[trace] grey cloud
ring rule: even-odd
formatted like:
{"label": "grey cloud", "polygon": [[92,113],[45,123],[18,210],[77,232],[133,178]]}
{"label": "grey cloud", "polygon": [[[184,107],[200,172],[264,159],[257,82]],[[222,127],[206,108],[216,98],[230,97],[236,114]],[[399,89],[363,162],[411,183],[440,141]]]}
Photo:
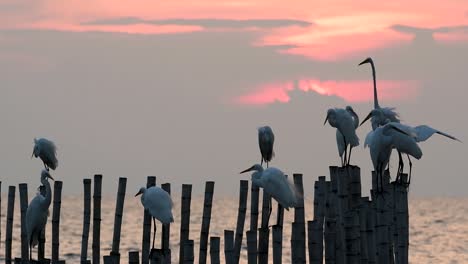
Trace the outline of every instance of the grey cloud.
{"label": "grey cloud", "polygon": [[245,20],[225,19],[175,19],[153,20],[146,20],[135,17],[120,17],[122,18],[99,20],[83,23],[83,25],[129,25],[142,23],[142,24],[165,25],[195,25],[207,28],[221,28],[225,27],[230,28],[244,28],[249,27],[272,28],[290,26],[300,26],[305,27],[313,24],[310,22],[301,20],[281,19],[249,19]]}

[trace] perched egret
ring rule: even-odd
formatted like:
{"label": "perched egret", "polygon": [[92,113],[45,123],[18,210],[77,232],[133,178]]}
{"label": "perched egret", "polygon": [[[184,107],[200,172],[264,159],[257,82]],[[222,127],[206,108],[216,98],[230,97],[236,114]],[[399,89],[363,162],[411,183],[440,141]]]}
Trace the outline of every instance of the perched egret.
{"label": "perched egret", "polygon": [[169,193],[159,187],[154,186],[149,188],[142,187],[139,191],[135,196],[141,195],[141,202],[145,210],[149,212],[153,219],[153,241],[152,245],[154,250],[155,237],[156,233],[156,219],[165,225],[175,221],[172,213],[173,203]]}
{"label": "perched egret", "polygon": [[378,100],[376,82],[376,73],[374,64],[373,59],[369,57],[362,62],[358,65],[362,65],[368,63],[371,65],[373,78],[374,96],[374,108],[375,110],[379,110],[382,114],[377,116],[372,117],[371,124],[372,122],[372,128],[375,129],[379,126],[385,125],[387,118],[391,122],[400,122],[399,118],[398,113],[394,112],[395,108],[389,107],[380,107]]}
{"label": "perched egret", "polygon": [[[329,109],[327,112],[327,116],[325,120],[324,125],[328,122],[331,126],[337,128],[336,137],[339,154],[342,159],[342,166],[349,165],[351,154],[352,148],[359,145],[359,139],[356,134],[356,129],[359,125],[359,119],[357,115],[354,111],[351,106],[347,106],[346,109],[338,109],[340,108]],[[346,150],[348,145],[350,146],[349,157],[347,157],[347,152]],[[343,151],[344,153],[344,159],[343,156]]]}
{"label": "perched egret", "polygon": [[48,214],[48,210],[51,203],[51,188],[47,178],[53,179],[47,170],[42,170],[41,177],[41,182],[45,189],[44,195],[38,193],[31,201],[27,209],[26,214],[26,228],[30,254],[29,256],[31,261],[32,255],[32,248],[38,244],[38,240],[42,231],[45,227],[47,222]]}
{"label": "perched egret", "polygon": [[[251,167],[241,172],[241,174],[246,172],[253,171],[251,178],[252,184],[254,184],[261,188],[274,199],[284,208],[287,210],[292,207],[296,206],[298,197],[298,193],[294,185],[290,182],[282,171],[276,168],[272,167],[265,169],[259,164],[256,164]],[[270,203],[270,210],[268,219],[270,218],[272,207]]]}
{"label": "perched egret", "polygon": [[[431,137],[432,135],[437,134],[444,136],[453,140],[461,141],[455,137],[443,132],[426,125],[422,125],[414,127],[407,125],[395,122],[390,122],[386,118],[386,123],[391,125],[411,136],[415,142],[421,142],[425,141]],[[399,158],[399,166],[397,178],[403,171],[403,167],[404,165],[402,160],[401,153],[408,154],[412,155],[406,152],[406,144],[400,144],[393,147],[398,150]],[[380,111],[373,109],[369,114],[361,123],[362,124],[368,120],[373,116],[380,116],[381,119],[382,114]],[[412,163],[410,157],[408,156],[410,171],[409,175],[408,184],[409,184],[411,177],[412,167]]]}
{"label": "perched egret", "polygon": [[267,126],[263,126],[263,127],[258,128],[258,138],[261,155],[261,164],[262,166],[265,161],[268,169],[268,165],[271,160],[274,156],[274,152],[273,148],[274,142],[274,135],[272,130],[271,127]]}
{"label": "perched egret", "polygon": [[371,159],[373,164],[374,170],[377,174],[377,187],[380,181],[380,190],[383,190],[382,177],[384,169],[389,163],[392,148],[396,148],[403,153],[410,155],[417,159],[422,158],[422,152],[414,139],[414,136],[402,130],[394,125],[397,123],[389,123],[385,125],[377,128],[369,133],[366,137],[364,147],[369,146]]}
{"label": "perched egret", "polygon": [[31,157],[39,157],[43,162],[46,170],[49,171],[49,168],[53,170],[55,170],[56,169],[58,165],[58,161],[56,155],[56,147],[54,143],[54,142],[44,138],[38,138],[40,139],[35,138],[34,141],[34,145],[33,152]]}

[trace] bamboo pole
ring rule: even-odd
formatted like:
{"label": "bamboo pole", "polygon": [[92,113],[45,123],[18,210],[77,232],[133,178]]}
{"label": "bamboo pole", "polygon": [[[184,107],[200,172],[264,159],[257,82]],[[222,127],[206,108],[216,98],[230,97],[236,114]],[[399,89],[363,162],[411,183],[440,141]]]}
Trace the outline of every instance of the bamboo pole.
{"label": "bamboo pole", "polygon": [[60,218],[61,202],[62,184],[63,186],[62,181],[55,181],[54,183],[53,204],[52,227],[52,263],[58,263],[59,259],[59,234]]}
{"label": "bamboo pole", "polygon": [[[294,211],[294,221],[293,225],[296,224],[296,232],[292,232],[292,236],[298,235],[299,236],[292,239],[298,242],[297,243],[294,248],[294,249],[291,253],[295,252],[297,254],[297,258],[296,258],[298,262],[293,263],[306,263],[306,242],[305,233],[306,235],[305,226],[304,197],[303,179],[301,174],[293,174],[294,183],[295,187],[298,192],[299,196],[297,200],[297,204]],[[293,231],[295,228],[293,226]]]}
{"label": "bamboo pole", "polygon": [[188,239],[189,239],[190,221],[190,213],[191,199],[192,185],[188,184],[183,184],[182,187],[182,195],[181,200],[182,198],[181,209],[181,214],[180,237],[180,241],[179,246],[180,244],[179,253],[179,264],[183,264],[184,256],[184,248],[183,246]]}
{"label": "bamboo pole", "polygon": [[26,221],[26,213],[28,205],[28,191],[27,184],[25,183],[20,183],[19,186],[20,201],[21,219],[21,257],[22,261],[29,261],[29,250],[27,238]]}
{"label": "bamboo pole", "polygon": [[252,183],[251,188],[251,198],[250,217],[250,230],[253,231],[257,231],[258,227],[258,217],[259,211],[258,213],[259,197],[259,187],[256,185]]}
{"label": "bamboo pole", "polygon": [[[144,210],[143,224],[142,243],[142,253],[141,258],[142,264],[148,264],[149,262],[150,249],[151,231],[152,219],[150,213],[146,210]],[[148,175],[147,180],[146,188],[148,188],[152,187],[156,185],[156,177],[154,176],[149,176]]]}
{"label": "bamboo pole", "polygon": [[[397,187],[396,196],[396,227],[398,235],[397,247],[398,249],[398,257],[395,263],[402,264],[407,264],[408,262],[409,233],[409,221],[408,198],[408,192],[406,187],[401,185]],[[408,175],[406,174],[401,175],[403,184],[407,184]]]}
{"label": "bamboo pole", "polygon": [[234,248],[234,231],[230,230],[224,230],[224,245],[225,259],[225,263],[228,264],[232,264],[234,260],[233,250]]}
{"label": "bamboo pole", "polygon": [[[383,188],[383,192],[377,195],[374,190],[376,218],[375,228],[376,232],[376,238],[377,246],[376,251],[377,259],[377,263],[382,264],[389,264],[390,256],[389,230],[388,225],[386,202],[385,193],[388,187],[388,183],[389,175],[387,170],[383,176],[383,183],[382,181]],[[374,171],[372,174],[373,179],[373,183],[378,181],[376,179],[377,175]]]}
{"label": "bamboo pole", "polygon": [[126,191],[127,178],[121,177],[120,176],[119,180],[117,196],[116,201],[116,208],[114,222],[113,238],[112,247],[110,254],[113,258],[112,259],[118,263],[120,262],[120,255],[119,251],[120,245],[121,227],[123,215],[123,211]]}
{"label": "bamboo pole", "polygon": [[212,203],[215,183],[213,181],[209,181],[205,183],[205,187],[204,204],[203,211],[202,224],[200,234],[200,239],[199,260],[199,264],[206,264],[207,253],[210,224],[211,219]]}
{"label": "bamboo pole", "polygon": [[192,240],[187,240],[184,245],[184,264],[193,264],[194,262],[194,241]]}
{"label": "bamboo pole", "polygon": [[7,264],[11,264],[13,260],[12,257],[11,253],[12,243],[12,232],[13,228],[14,212],[15,194],[16,188],[15,186],[9,186],[8,193],[7,217],[6,227],[5,242],[5,263]]}
{"label": "bamboo pole", "polygon": [[[0,181],[0,182],[0,246],[1,244],[1,236],[2,238],[1,233],[1,225],[2,227],[1,222],[1,214],[2,216],[1,210],[2,212],[1,208],[2,208],[1,206],[2,202],[1,204],[2,198],[1,199],[2,195],[1,189],[2,181]],[[1,249],[1,245],[0,247]]]}
{"label": "bamboo pole", "polygon": [[[317,259],[319,259],[319,263],[323,263],[323,256],[324,246],[323,248],[324,232],[325,210],[327,201],[326,192],[327,194],[325,176],[319,176],[319,180],[314,182],[314,219],[317,223],[314,227],[315,232],[314,239],[319,240],[321,243],[314,244],[316,248],[314,250],[314,254],[318,254]],[[309,247],[309,258],[312,249]]]}
{"label": "bamboo pole", "polygon": [[[373,264],[377,263],[376,234],[375,228],[376,216],[375,201],[367,201],[367,206],[366,223],[367,245],[369,264]],[[372,195],[373,191],[371,191]]]}
{"label": "bamboo pole", "polygon": [[248,180],[240,180],[240,186],[239,203],[236,230],[234,243],[233,260],[235,264],[239,263],[240,253],[241,249],[244,230],[245,219],[247,208],[248,186]]}
{"label": "bamboo pole", "polygon": [[85,179],[83,180],[84,192],[84,199],[83,204],[84,202],[83,224],[82,240],[81,249],[81,264],[86,264],[87,262],[88,239],[89,239],[90,220],[91,216],[91,179]]}
{"label": "bamboo pole", "polygon": [[262,215],[261,228],[259,229],[258,250],[258,263],[260,264],[264,264],[268,263],[269,240],[269,231],[268,224],[271,199],[270,195],[264,191],[263,190],[262,209]]}
{"label": "bamboo pole", "polygon": [[220,237],[210,237],[210,263],[213,264],[219,264],[220,262]]}
{"label": "bamboo pole", "polygon": [[278,264],[282,263],[282,239],[283,241],[282,226],[280,225],[274,225],[272,228],[273,257],[273,264]]}
{"label": "bamboo pole", "polygon": [[335,204],[336,196],[333,190],[331,181],[326,181],[324,187],[326,195],[325,215],[324,232],[325,264],[335,264],[336,260],[336,208]]}
{"label": "bamboo pole", "polygon": [[[170,238],[170,224],[171,223],[162,225],[162,236],[161,241],[162,253],[165,260],[165,263],[171,263],[171,259]],[[171,184],[169,183],[165,183],[161,185],[161,188],[167,192],[169,194],[171,194]]]}
{"label": "bamboo pole", "polygon": [[100,236],[101,214],[101,202],[102,180],[102,175],[96,174],[94,177],[94,182],[93,205],[93,230],[92,253],[92,264],[100,264],[100,240],[101,234]]}
{"label": "bamboo pole", "polygon": [[361,263],[367,263],[369,262],[368,243],[367,238],[368,240],[367,231],[367,216],[369,197],[362,197],[361,200],[360,206],[358,210],[359,214],[359,220],[360,242],[360,249]]}
{"label": "bamboo pole", "polygon": [[140,263],[139,258],[139,251],[131,251],[128,253],[129,263],[130,264],[138,264]]}
{"label": "bamboo pole", "polygon": [[323,228],[324,227],[320,226],[321,222],[317,220],[312,220],[314,221],[308,221],[307,225],[308,229],[308,247],[309,263],[314,264],[318,264],[323,262]]}
{"label": "bamboo pole", "polygon": [[257,231],[255,230],[250,230],[246,232],[247,240],[247,248],[248,264],[257,264]]}

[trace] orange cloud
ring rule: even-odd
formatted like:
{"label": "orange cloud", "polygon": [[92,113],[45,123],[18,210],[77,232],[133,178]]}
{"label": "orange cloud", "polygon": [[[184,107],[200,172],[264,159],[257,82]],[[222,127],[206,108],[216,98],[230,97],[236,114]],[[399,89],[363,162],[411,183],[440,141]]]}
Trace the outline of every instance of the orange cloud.
{"label": "orange cloud", "polygon": [[[263,105],[276,102],[285,103],[289,102],[290,98],[288,93],[296,89],[306,92],[312,91],[325,96],[336,96],[341,98],[348,102],[355,103],[373,101],[373,93],[372,84],[368,80],[364,81],[322,81],[315,79],[301,79],[294,84],[292,81],[266,84],[259,86],[256,90],[251,93],[234,98],[234,102],[238,104],[257,105]],[[417,95],[419,88],[419,83],[416,81],[409,81],[379,80],[378,87],[379,97],[382,101],[389,100],[405,100],[413,98]]]}

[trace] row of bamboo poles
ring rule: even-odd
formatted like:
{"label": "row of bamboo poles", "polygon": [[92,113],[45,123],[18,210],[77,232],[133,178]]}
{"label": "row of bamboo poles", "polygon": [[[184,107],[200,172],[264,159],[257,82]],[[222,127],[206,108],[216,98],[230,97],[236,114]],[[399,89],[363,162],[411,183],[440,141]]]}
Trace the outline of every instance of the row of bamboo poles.
{"label": "row of bamboo poles", "polygon": [[[247,258],[249,264],[283,263],[306,263],[307,253],[309,263],[318,264],[323,262],[332,264],[377,263],[381,264],[408,263],[408,205],[407,190],[404,186],[389,182],[389,173],[384,174],[383,194],[377,195],[376,177],[374,172],[371,197],[361,197],[360,168],[353,166],[347,167],[330,167],[330,180],[326,181],[324,176],[320,176],[314,185],[314,217],[312,221],[305,222],[303,178],[301,174],[293,174],[293,182],[300,194],[299,204],[294,208],[294,220],[291,227],[291,259],[286,261],[283,257],[283,222],[284,210],[279,204],[277,210],[276,223],[271,229],[272,247],[271,261],[269,252],[270,230],[268,223],[271,196],[263,192],[260,228],[258,225],[260,192],[257,186],[251,186],[250,205],[250,228],[245,232],[247,245]],[[100,239],[102,175],[95,175],[92,205],[93,210],[92,255],[88,260],[88,244],[91,221],[91,179],[84,179],[83,222],[81,253],[81,263],[100,264]],[[150,214],[144,210],[141,256],[138,250],[128,252],[129,264],[171,263],[170,232],[170,224],[161,228],[161,248],[150,252],[151,227],[152,223]],[[13,258],[11,253],[14,207],[16,186],[9,186],[5,243],[5,263],[29,263],[27,236],[24,223],[28,202],[28,186],[22,182],[19,186],[21,217],[21,257]],[[198,258],[200,264],[207,263],[208,253],[212,264],[220,263],[221,237],[209,236],[215,182],[207,181],[205,187],[203,213],[199,240],[200,244]],[[240,180],[240,187],[238,213],[236,230],[224,230],[224,255],[226,264],[238,264],[240,259],[247,209],[249,185],[247,180]],[[179,249],[179,263],[195,263],[194,242],[189,236],[192,185],[183,184],[181,198],[181,217]],[[52,249],[51,260],[44,257],[45,238],[44,231],[39,242],[38,253],[38,260],[31,263],[65,263],[59,256],[59,234],[62,181],[55,181],[53,196],[52,231]],[[108,255],[102,257],[104,263],[120,263],[120,238],[127,178],[119,178],[113,232],[112,249]],[[148,175],[147,188],[156,185],[156,177]],[[170,194],[171,190],[170,183],[165,183],[160,186]],[[404,182],[407,175],[403,175]]]}

